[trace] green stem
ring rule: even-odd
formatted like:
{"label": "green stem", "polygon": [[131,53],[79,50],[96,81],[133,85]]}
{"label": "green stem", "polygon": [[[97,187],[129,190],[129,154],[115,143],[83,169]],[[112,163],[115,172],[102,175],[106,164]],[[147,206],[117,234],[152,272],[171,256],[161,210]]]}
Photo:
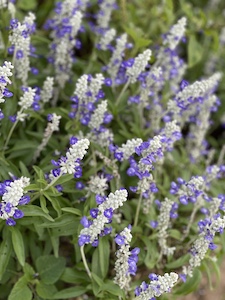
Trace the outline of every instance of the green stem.
{"label": "green stem", "polygon": [[130,83],[130,79],[128,79],[128,80],[124,86],[121,92],[116,101],[116,105],[118,105],[123,95],[127,89]]}
{"label": "green stem", "polygon": [[91,278],[92,278],[90,270],[88,266],[84,252],[84,246],[81,246],[80,249],[82,258],[84,265],[85,268],[87,273],[91,280]]}
{"label": "green stem", "polygon": [[137,226],[139,215],[141,205],[142,199],[142,195],[141,193],[138,201],[138,204],[135,216],[134,225],[134,227]]}
{"label": "green stem", "polygon": [[201,205],[197,203],[197,205],[195,205],[190,217],[190,219],[188,223],[188,225],[182,237],[181,241],[184,241],[185,239],[188,235],[190,231],[190,229],[194,221],[195,216],[198,210],[201,206]]}
{"label": "green stem", "polygon": [[44,192],[45,191],[55,184],[57,181],[62,175],[61,173],[60,175],[54,178],[45,188],[40,191]]}
{"label": "green stem", "polygon": [[16,121],[11,128],[6,140],[5,144],[3,148],[3,150],[6,150],[10,139],[15,128],[18,122],[18,120],[16,120]]}
{"label": "green stem", "polygon": [[44,191],[45,191],[55,184],[57,181],[62,175],[61,173],[59,176],[54,178],[45,188],[40,190],[32,199],[31,201],[33,202],[35,200],[40,196],[42,195]]}

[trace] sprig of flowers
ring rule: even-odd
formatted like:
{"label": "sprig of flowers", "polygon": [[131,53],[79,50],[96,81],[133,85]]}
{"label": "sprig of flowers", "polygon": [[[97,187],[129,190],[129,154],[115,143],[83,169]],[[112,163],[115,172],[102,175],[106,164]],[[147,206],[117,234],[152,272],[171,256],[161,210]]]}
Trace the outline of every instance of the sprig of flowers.
{"label": "sprig of flowers", "polygon": [[116,235],[115,240],[116,244],[119,245],[119,249],[117,250],[116,255],[117,259],[115,263],[115,267],[116,275],[114,279],[114,282],[119,285],[121,289],[125,290],[125,294],[126,292],[127,294],[130,289],[130,285],[131,275],[135,275],[137,270],[137,266],[138,256],[140,249],[139,248],[135,248],[131,250],[130,249],[130,243],[132,238],[131,231],[131,227],[130,225],[123,230],[123,231]]}
{"label": "sprig of flowers", "polygon": [[28,186],[30,182],[30,179],[26,177],[22,177],[18,179],[13,180],[7,180],[1,183],[0,184],[0,193],[2,197],[2,201],[0,203],[0,219],[6,220],[6,224],[10,226],[14,226],[16,223],[15,219],[19,219],[23,217],[24,215],[23,211],[18,208],[18,206],[22,205],[26,205],[30,201],[30,197],[27,195],[24,196],[24,188]]}
{"label": "sprig of flowers", "polygon": [[149,276],[150,280],[151,280],[150,284],[145,283],[147,282],[142,282],[141,286],[135,289],[136,299],[141,300],[147,300],[152,299],[150,300],[156,299],[153,297],[158,297],[165,293],[168,293],[178,280],[179,277],[177,273],[171,272],[170,274],[166,273],[162,276],[151,273]]}
{"label": "sprig of flowers", "polygon": [[124,189],[120,189],[122,190],[118,190],[113,194],[111,192],[107,198],[100,196],[101,195],[96,196],[96,201],[99,205],[97,209],[91,209],[90,214],[94,221],[88,221],[87,217],[83,217],[81,221],[82,224],[85,228],[82,229],[79,236],[78,242],[80,246],[91,243],[95,246],[98,244],[98,235],[105,235],[110,233],[111,229],[104,226],[110,222],[113,216],[113,212],[118,208],[123,205],[123,203],[127,200],[128,192]]}

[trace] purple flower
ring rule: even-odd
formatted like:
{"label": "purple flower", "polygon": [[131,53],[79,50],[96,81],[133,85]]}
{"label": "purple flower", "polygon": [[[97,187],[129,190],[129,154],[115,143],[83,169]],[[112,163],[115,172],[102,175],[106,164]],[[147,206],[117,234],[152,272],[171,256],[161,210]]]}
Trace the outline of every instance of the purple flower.
{"label": "purple flower", "polygon": [[9,226],[15,226],[16,224],[16,223],[12,218],[8,218],[6,221],[6,224]]}
{"label": "purple flower", "polygon": [[183,195],[179,197],[179,200],[181,204],[186,205],[188,204],[188,197],[185,195]]}
{"label": "purple flower", "polygon": [[103,235],[107,235],[111,233],[112,231],[112,227],[106,227],[105,226]]}
{"label": "purple flower", "polygon": [[118,234],[117,234],[115,238],[115,240],[116,244],[120,246],[125,244],[125,237]]}
{"label": "purple flower", "polygon": [[98,215],[99,210],[96,208],[92,208],[94,209],[90,209],[90,214],[92,218],[96,218]]}
{"label": "purple flower", "polygon": [[115,159],[118,159],[116,160],[121,161],[123,157],[123,153],[121,152],[115,152],[114,155]]}
{"label": "purple flower", "polygon": [[152,228],[157,228],[158,224],[158,222],[156,221],[150,221],[150,224]]}
{"label": "purple flower", "polygon": [[56,188],[58,192],[62,192],[63,190],[63,189],[62,185],[56,185],[55,188]]}
{"label": "purple flower", "polygon": [[30,196],[26,195],[24,196],[22,196],[21,199],[20,199],[18,204],[21,205],[25,205],[29,203],[30,201]]}
{"label": "purple flower", "polygon": [[179,274],[179,276],[183,282],[186,282],[187,276],[184,274]]}
{"label": "purple flower", "polygon": [[96,202],[98,205],[102,204],[105,200],[106,198],[105,197],[98,194],[95,196]]}
{"label": "purple flower", "polygon": [[39,74],[39,70],[37,68],[33,67],[31,67],[31,73],[35,75],[38,75]]}
{"label": "purple flower", "polygon": [[88,219],[86,216],[83,216],[80,221],[80,223],[84,226],[82,227],[89,228],[91,226],[92,222],[89,220]]}
{"label": "purple flower", "polygon": [[74,136],[73,135],[70,139],[70,145],[73,145],[77,143],[78,139]]}
{"label": "purple flower", "polygon": [[78,241],[79,246],[83,246],[85,244],[90,242],[90,236],[88,235],[80,235]]}
{"label": "purple flower", "polygon": [[182,80],[180,84],[180,86],[181,90],[182,90],[189,85],[188,81]]}
{"label": "purple flower", "polygon": [[213,251],[214,250],[218,247],[212,242],[210,242],[209,245],[209,249]]}
{"label": "purple flower", "polygon": [[23,217],[24,215],[24,214],[21,210],[17,209],[16,209],[13,215],[13,216],[15,219],[19,219]]}
{"label": "purple flower", "polygon": [[148,276],[151,281],[158,281],[158,276],[154,273],[150,273],[149,276]]}
{"label": "purple flower", "polygon": [[13,96],[13,93],[6,88],[5,89],[3,93],[4,97],[9,98]]}
{"label": "purple flower", "polygon": [[19,59],[23,58],[24,54],[23,56],[23,51],[21,50],[17,50],[16,54],[16,58]]}
{"label": "purple flower", "polygon": [[16,115],[12,116],[9,116],[9,120],[13,123],[17,122],[16,121]]}
{"label": "purple flower", "polygon": [[97,247],[99,243],[100,242],[96,239],[91,245],[94,247]]}
{"label": "purple flower", "polygon": [[60,169],[55,169],[51,171],[53,172],[52,173],[54,177],[58,177],[60,174]]}
{"label": "purple flower", "polygon": [[106,218],[111,219],[113,215],[113,209],[112,208],[108,208],[110,209],[106,209],[104,212],[104,215]]}
{"label": "purple flower", "polygon": [[4,183],[0,183],[0,195],[3,195],[6,191],[6,185]]}
{"label": "purple flower", "polygon": [[77,182],[76,183],[76,189],[80,190],[84,189],[85,185],[80,181],[79,181]]}
{"label": "purple flower", "polygon": [[106,86],[111,86],[112,84],[112,79],[110,78],[105,78],[105,81],[104,82]]}

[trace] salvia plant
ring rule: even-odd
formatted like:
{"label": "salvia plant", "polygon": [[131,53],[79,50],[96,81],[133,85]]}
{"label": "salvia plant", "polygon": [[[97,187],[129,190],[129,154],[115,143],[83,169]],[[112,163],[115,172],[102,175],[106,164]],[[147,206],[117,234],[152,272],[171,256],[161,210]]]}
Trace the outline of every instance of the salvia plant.
{"label": "salvia plant", "polygon": [[206,277],[212,289],[212,276],[216,275],[219,282],[219,268],[225,252],[225,187],[225,147],[224,143],[225,113],[224,80],[223,75],[224,61],[225,25],[221,12],[223,0],[209,1],[202,7],[194,1],[149,1],[83,0],[44,1],[30,0],[0,0],[0,228],[1,232],[0,253],[0,299],[18,300],[45,299],[138,299],[142,300],[177,299],[199,288],[202,277]]}

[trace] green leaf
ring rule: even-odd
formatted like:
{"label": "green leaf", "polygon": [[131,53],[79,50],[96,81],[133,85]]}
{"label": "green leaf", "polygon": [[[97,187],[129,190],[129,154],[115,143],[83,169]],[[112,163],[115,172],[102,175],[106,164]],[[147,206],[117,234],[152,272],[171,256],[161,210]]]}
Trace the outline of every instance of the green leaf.
{"label": "green leaf", "polygon": [[44,173],[39,167],[34,165],[33,168],[38,176],[39,179],[43,179],[47,185],[47,183],[45,179]]}
{"label": "green leaf", "polygon": [[181,232],[180,231],[175,229],[170,229],[172,230],[168,230],[170,231],[168,232],[170,237],[175,238],[173,239],[181,240]]}
{"label": "green leaf", "polygon": [[57,291],[56,287],[53,285],[47,285],[45,284],[41,281],[39,281],[36,286],[36,291],[38,295],[39,296],[44,299],[53,299],[53,296]]}
{"label": "green leaf", "polygon": [[146,246],[147,252],[145,256],[144,262],[146,266],[150,269],[152,269],[156,264],[158,259],[159,253],[156,246],[154,242],[149,240],[148,237],[142,236],[141,238],[145,244]]}
{"label": "green leaf", "polygon": [[101,297],[100,296],[101,291],[102,293],[102,287],[104,284],[103,280],[96,275],[95,273],[91,273],[92,275],[92,280],[93,278],[92,284],[92,288],[95,296]]}
{"label": "green leaf", "polygon": [[109,280],[108,281],[108,282],[103,284],[102,289],[104,291],[106,291],[111,294],[114,295],[122,297],[126,296],[125,295],[124,291],[116,284],[113,281]]}
{"label": "green leaf", "polygon": [[54,196],[50,196],[48,192],[46,192],[48,191],[44,192],[44,196],[50,201],[53,207],[56,211],[58,215],[58,217],[62,215],[61,207],[59,203],[59,200]]}
{"label": "green leaf", "polygon": [[189,68],[193,67],[195,65],[202,59],[203,51],[202,45],[197,41],[195,36],[193,35],[191,35],[189,40],[188,47],[188,64]]}
{"label": "green leaf", "polygon": [[218,265],[218,262],[214,261],[211,259],[211,264],[213,267],[213,271],[215,271],[217,280],[215,281],[218,283],[219,283],[221,279],[221,275],[220,268]]}
{"label": "green leaf", "polygon": [[51,231],[53,230],[49,229],[50,237],[53,250],[54,256],[57,257],[59,256],[59,237],[53,236]]}
{"label": "green leaf", "polygon": [[48,284],[52,284],[56,282],[60,277],[63,272],[65,267],[66,261],[64,257],[61,257],[57,258],[52,255],[47,255],[39,257],[36,261],[36,266],[41,279],[43,283]]}
{"label": "green leaf", "polygon": [[62,184],[67,182],[74,178],[74,176],[70,174],[67,174],[60,176],[58,180],[56,181],[55,185]]}
{"label": "green leaf", "polygon": [[61,280],[68,283],[86,283],[90,281],[90,279],[87,274],[86,272],[83,272],[79,270],[77,270],[70,268],[66,268],[63,273],[59,280]]}
{"label": "green leaf", "polygon": [[166,268],[171,269],[173,269],[178,268],[182,266],[190,259],[190,255],[188,254],[185,255],[174,261],[170,263],[166,264]]}
{"label": "green leaf", "polygon": [[135,26],[134,28],[125,27],[125,30],[127,34],[131,36],[134,41],[135,45],[135,48],[138,49],[143,47],[147,47],[151,42],[151,40],[149,39],[143,38],[141,35],[140,28],[138,31]]}
{"label": "green leaf", "polygon": [[[26,150],[26,152],[32,151],[30,150],[32,149],[36,149],[38,145],[37,143],[32,141],[32,144],[30,140],[19,140],[18,138],[16,145],[11,148],[10,148],[9,152],[11,153],[15,153],[21,150]],[[12,156],[15,157],[17,156]],[[12,157],[11,155],[10,157]]]}
{"label": "green leaf", "polygon": [[75,208],[67,207],[63,208],[62,207],[62,211],[63,211],[74,214],[80,216],[82,216],[82,214],[80,210]]}
{"label": "green leaf", "polygon": [[44,212],[43,211],[40,207],[33,205],[27,205],[22,207],[22,211],[23,211],[25,216],[36,216],[43,217],[48,220],[52,222],[54,222],[54,220],[51,216]]}
{"label": "green leaf", "polygon": [[20,264],[23,266],[25,265],[25,251],[23,238],[21,233],[16,227],[12,227],[10,228],[12,235],[12,242],[14,250]]}
{"label": "green leaf", "polygon": [[204,260],[201,265],[201,267],[206,273],[208,281],[210,291],[211,289],[212,291],[212,272],[211,272],[209,264]]}
{"label": "green leaf", "polygon": [[67,288],[58,292],[55,295],[54,293],[53,299],[68,299],[72,297],[77,297],[86,293],[87,289],[85,287],[81,287],[77,286],[78,287],[73,287]]}
{"label": "green leaf", "polygon": [[44,213],[49,214],[49,210],[47,209],[47,205],[45,197],[42,195],[40,197],[40,201],[41,209],[42,209]]}
{"label": "green leaf", "polygon": [[16,300],[20,299],[27,300],[31,300],[32,298],[32,293],[30,289],[28,288],[27,284],[28,282],[26,276],[23,276],[18,280],[11,291],[10,296],[9,294],[8,300]]}
{"label": "green leaf", "polygon": [[66,226],[72,223],[74,224],[75,220],[76,222],[76,217],[74,215],[70,214],[66,214],[68,213],[64,214],[54,220],[54,223],[44,223],[40,225],[40,227],[53,228],[61,228],[62,226]]}
{"label": "green leaf", "polygon": [[10,235],[6,237],[8,238],[6,239],[1,242],[0,249],[0,280],[2,279],[2,275],[3,276],[10,259],[12,250],[12,246],[10,238]]}
{"label": "green leaf", "polygon": [[104,283],[102,279],[94,273],[91,273],[93,279],[97,284],[98,286],[102,286]]}
{"label": "green leaf", "polygon": [[23,162],[21,161],[20,160],[19,165],[20,169],[23,176],[25,176],[29,178],[30,176],[30,174],[27,168]]}
{"label": "green leaf", "polygon": [[39,188],[38,185],[35,184],[31,184],[23,189],[26,191],[33,191],[31,190],[35,191],[39,191],[40,190],[40,186]]}
{"label": "green leaf", "polygon": [[174,294],[177,295],[187,295],[196,290],[198,287],[201,281],[202,277],[201,272],[197,269],[195,269],[193,273],[193,277],[188,277],[187,281],[180,286],[177,290],[174,290]]}
{"label": "green leaf", "polygon": [[18,0],[17,5],[20,9],[27,11],[34,10],[36,8],[37,4],[37,0]]}
{"label": "green leaf", "polygon": [[99,277],[104,278],[105,278],[108,272],[109,265],[109,261],[110,249],[109,242],[107,239],[101,238],[103,239],[100,239],[98,247],[96,248],[92,257],[92,272],[98,275]]}
{"label": "green leaf", "polygon": [[23,268],[23,271],[25,275],[26,275],[28,280],[32,280],[35,273],[34,268],[33,270],[32,266],[27,263],[26,262]]}

